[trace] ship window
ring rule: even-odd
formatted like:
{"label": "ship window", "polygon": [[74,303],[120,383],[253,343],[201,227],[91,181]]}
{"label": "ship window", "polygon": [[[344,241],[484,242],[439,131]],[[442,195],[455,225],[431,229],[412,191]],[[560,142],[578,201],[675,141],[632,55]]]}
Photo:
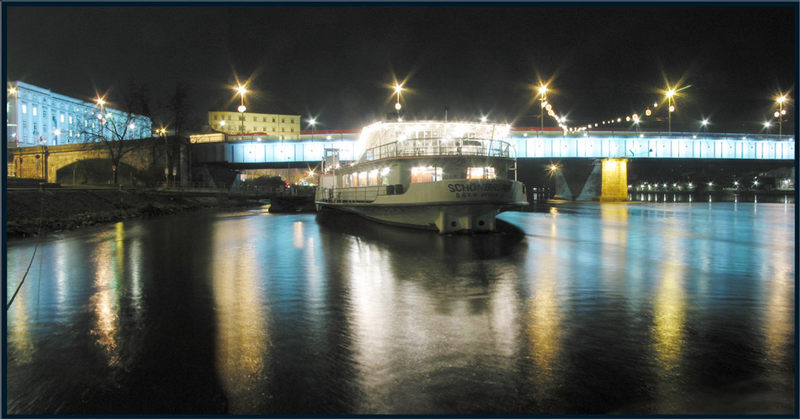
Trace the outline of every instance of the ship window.
{"label": "ship window", "polygon": [[378,184],[379,176],[379,172],[376,168],[368,173],[368,185],[376,185]]}
{"label": "ship window", "polygon": [[429,166],[427,167],[415,167],[411,169],[411,183],[433,182],[442,180],[442,168],[438,167],[433,167]]}
{"label": "ship window", "polygon": [[389,178],[390,168],[386,167],[380,171],[380,177],[379,175],[380,183],[383,185],[388,185],[389,183]]}
{"label": "ship window", "polygon": [[360,172],[358,175],[358,186],[367,186],[367,172]]}
{"label": "ship window", "polygon": [[470,167],[467,171],[467,179],[496,179],[496,173],[494,167]]}

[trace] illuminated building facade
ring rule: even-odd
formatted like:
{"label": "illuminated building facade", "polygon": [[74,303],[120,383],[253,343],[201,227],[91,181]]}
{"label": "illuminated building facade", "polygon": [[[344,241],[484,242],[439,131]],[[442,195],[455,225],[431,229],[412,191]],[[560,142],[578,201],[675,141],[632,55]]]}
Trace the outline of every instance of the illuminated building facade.
{"label": "illuminated building facade", "polygon": [[108,107],[101,108],[105,114],[105,127],[100,117],[101,107],[92,102],[88,102],[56,93],[46,89],[22,82],[17,81],[9,83],[7,93],[7,147],[19,147],[81,143],[97,141],[102,132],[109,136],[115,131],[119,137],[113,139],[130,139],[147,138],[152,136],[152,123],[149,117],[136,114],[132,114]]}
{"label": "illuminated building facade", "polygon": [[209,114],[209,124],[212,129],[229,134],[253,133],[278,136],[282,139],[291,139],[292,137],[300,134],[301,123],[301,119],[300,115],[285,114],[270,114],[246,112],[242,113],[238,112],[212,111]]}

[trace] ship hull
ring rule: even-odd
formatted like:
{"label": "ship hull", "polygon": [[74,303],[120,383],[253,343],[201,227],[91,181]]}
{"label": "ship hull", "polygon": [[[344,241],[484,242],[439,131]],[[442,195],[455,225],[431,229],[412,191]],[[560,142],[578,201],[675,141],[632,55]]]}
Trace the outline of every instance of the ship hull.
{"label": "ship hull", "polygon": [[520,182],[509,180],[447,180],[420,184],[412,184],[408,191],[399,195],[382,195],[376,192],[374,199],[364,191],[363,199],[356,195],[360,190],[354,191],[354,195],[348,196],[348,191],[328,192],[329,199],[325,200],[325,191],[320,191],[316,204],[318,211],[327,210],[336,210],[354,213],[369,219],[385,223],[411,227],[435,230],[441,233],[470,232],[489,232],[496,231],[496,215],[504,210],[528,205],[525,195],[524,187]]}

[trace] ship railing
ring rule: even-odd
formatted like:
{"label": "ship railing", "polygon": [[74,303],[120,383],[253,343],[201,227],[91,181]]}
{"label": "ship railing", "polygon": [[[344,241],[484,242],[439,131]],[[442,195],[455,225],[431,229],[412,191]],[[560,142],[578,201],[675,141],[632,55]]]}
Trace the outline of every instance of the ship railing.
{"label": "ship railing", "polygon": [[513,158],[513,149],[507,141],[498,140],[467,138],[460,139],[438,138],[415,138],[388,143],[367,149],[363,156],[363,161],[369,161],[400,157],[427,157],[450,156],[473,156],[507,158]]}

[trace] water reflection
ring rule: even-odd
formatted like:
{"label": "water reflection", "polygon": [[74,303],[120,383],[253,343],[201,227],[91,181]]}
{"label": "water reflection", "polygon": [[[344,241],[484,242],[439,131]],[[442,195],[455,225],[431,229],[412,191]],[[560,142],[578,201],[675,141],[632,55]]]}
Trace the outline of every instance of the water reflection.
{"label": "water reflection", "polygon": [[267,325],[268,308],[263,300],[263,290],[258,282],[262,274],[255,245],[256,238],[247,223],[226,221],[215,223],[213,231],[212,287],[216,316],[216,367],[228,400],[230,413],[242,413],[262,411],[267,401],[263,396],[265,388],[271,378],[265,371],[265,361],[270,340]]}
{"label": "water reflection", "polygon": [[[485,406],[489,399],[496,397],[503,386],[491,385],[510,373],[519,349],[519,332],[515,322],[520,316],[515,288],[520,276],[513,263],[503,263],[509,259],[521,262],[516,256],[523,248],[520,232],[505,224],[505,232],[498,235],[449,236],[382,225],[347,216],[333,218],[322,215],[317,218],[327,258],[346,285],[349,304],[347,321],[351,326],[353,355],[361,394],[367,395],[356,410],[363,413],[427,413],[476,412],[475,406]],[[471,360],[484,359],[491,368],[476,368]],[[467,389],[475,393],[475,397],[463,398],[456,396]],[[448,400],[447,407],[435,400]]]}
{"label": "water reflection", "polygon": [[535,392],[538,399],[546,399],[551,397],[559,382],[562,377],[555,367],[557,359],[561,351],[561,329],[562,315],[560,305],[561,298],[557,295],[558,289],[557,285],[558,279],[564,273],[559,270],[560,263],[559,259],[558,212],[553,210],[547,218],[549,222],[549,237],[547,237],[546,252],[541,252],[537,257],[542,263],[529,263],[528,280],[533,282],[529,304],[527,324],[527,330],[530,341],[530,350],[529,357],[533,360],[538,384],[535,388]]}
{"label": "water reflection", "polygon": [[94,288],[95,292],[89,299],[95,316],[95,326],[91,333],[96,337],[96,343],[102,347],[109,366],[115,366],[120,361],[117,340],[119,305],[119,282],[122,268],[124,253],[124,226],[122,222],[115,224],[114,239],[106,238],[97,246],[92,259],[95,266]]}
{"label": "water reflection", "polygon": [[[389,227],[354,217],[316,217],[310,214],[271,216],[242,212],[218,217],[192,214],[122,223],[44,240],[28,282],[7,314],[9,413],[59,413],[85,415],[94,413],[365,414],[545,414],[792,413],[795,363],[794,309],[794,206],[783,203],[733,203],[715,202],[711,209],[701,197],[700,205],[674,202],[611,204],[560,204],[542,212],[501,214],[498,234],[462,236]],[[27,266],[34,242],[10,243],[7,290],[12,291]]]}

